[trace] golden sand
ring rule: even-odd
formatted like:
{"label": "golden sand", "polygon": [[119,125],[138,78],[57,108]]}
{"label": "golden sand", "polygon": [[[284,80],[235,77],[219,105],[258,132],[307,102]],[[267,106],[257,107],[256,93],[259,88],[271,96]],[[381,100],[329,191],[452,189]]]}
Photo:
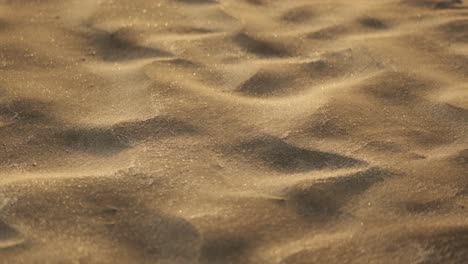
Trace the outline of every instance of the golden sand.
{"label": "golden sand", "polygon": [[468,4],[437,0],[37,0],[0,0],[0,264],[134,263],[191,264],[266,263],[289,264],[396,263],[457,264],[468,263]]}

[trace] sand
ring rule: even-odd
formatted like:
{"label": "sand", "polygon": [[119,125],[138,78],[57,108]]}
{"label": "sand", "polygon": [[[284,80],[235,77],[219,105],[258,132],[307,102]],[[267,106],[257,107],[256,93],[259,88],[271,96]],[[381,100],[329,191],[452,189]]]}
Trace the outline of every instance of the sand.
{"label": "sand", "polygon": [[321,263],[468,263],[468,4],[436,0],[99,0],[0,0],[0,263],[14,264],[25,263],[148,263],[179,264],[276,263],[280,264]]}

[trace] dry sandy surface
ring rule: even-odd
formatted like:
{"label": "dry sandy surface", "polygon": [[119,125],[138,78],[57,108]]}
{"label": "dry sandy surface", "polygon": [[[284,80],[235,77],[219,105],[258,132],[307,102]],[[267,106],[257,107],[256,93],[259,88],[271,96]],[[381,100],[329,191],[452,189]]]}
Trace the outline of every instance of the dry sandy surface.
{"label": "dry sandy surface", "polygon": [[468,4],[426,0],[61,0],[0,0],[0,264],[126,263],[201,264],[400,263],[468,263]]}

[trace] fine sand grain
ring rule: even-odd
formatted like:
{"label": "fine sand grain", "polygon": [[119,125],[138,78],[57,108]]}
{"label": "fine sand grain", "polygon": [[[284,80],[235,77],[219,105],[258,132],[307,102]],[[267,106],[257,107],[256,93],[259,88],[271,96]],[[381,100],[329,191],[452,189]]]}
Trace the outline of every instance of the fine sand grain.
{"label": "fine sand grain", "polygon": [[126,263],[199,264],[321,264],[468,263],[468,4],[461,1],[425,0],[39,0],[0,0],[0,264]]}

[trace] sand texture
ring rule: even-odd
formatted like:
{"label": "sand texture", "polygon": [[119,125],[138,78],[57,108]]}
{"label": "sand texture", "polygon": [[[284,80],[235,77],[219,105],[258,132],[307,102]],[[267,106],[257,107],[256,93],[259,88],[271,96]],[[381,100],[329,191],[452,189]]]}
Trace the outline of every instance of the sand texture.
{"label": "sand texture", "polygon": [[0,264],[194,264],[395,264],[468,264],[468,2],[435,0],[0,0]]}

